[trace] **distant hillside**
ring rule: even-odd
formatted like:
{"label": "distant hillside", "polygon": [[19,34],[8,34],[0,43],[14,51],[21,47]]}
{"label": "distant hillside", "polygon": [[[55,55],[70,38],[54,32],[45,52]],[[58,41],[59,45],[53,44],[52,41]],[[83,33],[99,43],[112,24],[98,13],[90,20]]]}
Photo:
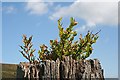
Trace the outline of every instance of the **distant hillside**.
{"label": "distant hillside", "polygon": [[17,69],[17,64],[1,64],[0,62],[0,65],[2,65],[2,78],[15,78],[17,73],[16,71]]}

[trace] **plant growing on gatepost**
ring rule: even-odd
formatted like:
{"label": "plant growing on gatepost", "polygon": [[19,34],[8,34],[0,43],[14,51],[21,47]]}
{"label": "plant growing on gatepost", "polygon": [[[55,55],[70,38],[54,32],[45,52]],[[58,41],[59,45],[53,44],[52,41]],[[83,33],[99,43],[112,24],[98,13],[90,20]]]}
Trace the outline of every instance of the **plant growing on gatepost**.
{"label": "plant growing on gatepost", "polygon": [[32,62],[34,62],[35,58],[34,54],[35,50],[36,49],[31,48],[33,47],[32,40],[32,36],[31,36],[27,39],[26,35],[23,35],[23,46],[21,46],[19,47],[23,50],[19,50],[22,55],[31,63]]}
{"label": "plant growing on gatepost", "polygon": [[77,59],[85,59],[89,57],[92,52],[93,49],[92,46],[95,42],[96,44],[96,40],[97,40],[99,36],[97,35],[101,30],[100,31],[94,34],[92,32],[88,31],[87,35],[83,38],[82,39],[82,34],[80,34],[80,36],[79,41],[77,45],[77,49],[75,53],[74,52],[73,57],[75,57]]}
{"label": "plant growing on gatepost", "polygon": [[[73,59],[77,60],[81,59],[85,59],[89,57],[92,53],[93,49],[92,46],[97,40],[99,36],[98,35],[98,34],[101,30],[98,32],[94,34],[92,32],[88,31],[86,35],[83,38],[81,33],[79,39],[80,40],[75,41],[74,39],[76,35],[77,37],[77,32],[73,30],[74,26],[76,26],[78,24],[72,16],[70,19],[70,23],[68,27],[65,29],[63,28],[61,23],[62,19],[61,17],[58,21],[59,37],[59,42],[57,39],[53,40],[50,40],[50,50],[48,50],[48,47],[44,44],[40,46],[40,50],[38,51],[39,57],[40,60],[38,61],[42,60],[42,61],[47,59],[50,60],[56,60],[58,57],[61,61],[62,60],[66,57],[64,56],[72,56]],[[31,62],[35,60],[35,56],[33,54],[35,51],[35,49],[32,49],[33,43],[32,45],[31,39],[32,41],[32,36],[27,39],[27,38],[24,34],[23,36],[23,40],[24,46],[20,46],[22,50],[23,51],[20,51],[24,57],[30,61]]]}
{"label": "plant growing on gatepost", "polygon": [[71,22],[69,26],[65,31],[63,28],[61,22],[62,18],[61,17],[58,21],[58,25],[59,33],[60,41],[59,42],[55,40],[50,40],[51,50],[52,48],[52,54],[57,55],[52,59],[55,60],[56,60],[58,56],[60,59],[60,60],[64,58],[66,56],[68,56],[72,54],[71,46],[73,39],[74,41],[74,36],[78,35],[77,34],[76,31],[73,31],[73,27],[78,24],[77,23],[72,17],[70,21],[71,21]]}
{"label": "plant growing on gatepost", "polygon": [[78,41],[74,41],[74,37],[78,34],[77,33],[76,31],[73,31],[74,26],[78,24],[73,17],[71,17],[70,22],[70,23],[69,27],[65,30],[64,29],[62,26],[61,22],[62,20],[62,19],[61,17],[58,21],[58,25],[59,33],[60,41],[56,40],[50,40],[50,43],[52,51],[51,50],[52,59],[55,60],[58,58],[61,60],[64,59],[65,56],[72,56],[74,60],[75,59],[85,59],[90,56],[91,52],[92,54],[93,47],[92,49],[92,44],[95,43],[98,38],[98,35],[97,35],[100,31],[94,34],[92,32],[88,31],[87,35],[83,38],[82,39],[82,34],[80,34],[80,37]]}

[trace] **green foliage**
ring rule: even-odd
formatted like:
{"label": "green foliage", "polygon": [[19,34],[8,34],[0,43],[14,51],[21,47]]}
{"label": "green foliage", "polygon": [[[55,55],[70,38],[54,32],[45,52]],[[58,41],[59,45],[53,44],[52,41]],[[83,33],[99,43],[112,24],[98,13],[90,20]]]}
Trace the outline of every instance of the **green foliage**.
{"label": "green foliage", "polygon": [[[61,60],[63,60],[65,56],[72,56],[72,58],[76,60],[81,59],[85,59],[89,57],[92,53],[93,50],[92,45],[96,42],[98,38],[98,34],[100,31],[94,34],[92,32],[88,31],[89,32],[85,35],[87,36],[82,37],[82,34],[80,34],[79,40],[75,41],[74,39],[76,35],[77,37],[77,32],[73,30],[74,26],[75,26],[79,23],[77,22],[76,22],[74,18],[71,17],[69,26],[65,29],[63,28],[61,23],[62,19],[61,17],[58,21],[59,37],[60,40],[58,42],[57,38],[56,40],[50,40],[50,50],[47,49],[49,48],[45,45],[44,44],[40,46],[40,50],[38,52],[40,60],[45,60],[47,59],[52,60],[56,60],[58,58]],[[24,34],[23,39],[24,46],[20,46],[23,51],[19,51],[23,54],[24,57],[30,61],[34,58],[34,55],[30,56],[30,54],[33,54],[35,50],[31,48],[33,47],[31,46],[33,46],[31,42],[32,38],[32,35],[28,40],[27,38]],[[26,55],[27,53],[27,57]]]}
{"label": "green foliage", "polygon": [[71,44],[72,46],[72,41],[73,41],[75,36],[77,35],[76,31],[73,31],[73,27],[78,24],[77,23],[72,17],[70,21],[71,21],[69,26],[65,31],[63,28],[61,22],[62,18],[61,17],[58,21],[58,25],[59,33],[60,41],[59,42],[55,40],[50,40],[51,50],[52,48],[52,54],[57,55],[52,59],[55,60],[56,60],[58,56],[61,60],[62,58],[63,60],[64,56],[68,56],[71,55],[73,50],[72,49]]}
{"label": "green foliage", "polygon": [[32,36],[28,38],[30,39],[27,39],[26,35],[23,35],[23,46],[21,46],[19,47],[23,50],[19,50],[22,55],[28,60],[30,61],[28,62],[31,62],[35,60],[35,56],[33,54],[35,51],[36,50],[32,48],[33,45],[31,41],[32,41]]}
{"label": "green foliage", "polygon": [[[78,22],[76,22],[74,18],[71,18],[70,20],[70,24],[68,28],[67,27],[65,31],[64,28],[63,28],[61,23],[62,19],[61,17],[58,21],[58,25],[59,33],[60,41],[56,40],[50,40],[51,51],[47,50],[43,51],[45,50],[41,50],[41,53],[39,50],[40,55],[41,55],[40,59],[44,59],[42,58],[43,56],[45,60],[45,58],[47,59],[49,59],[56,60],[58,58],[61,60],[63,60],[65,56],[72,56],[74,60],[75,58],[75,60],[78,59],[85,59],[89,57],[92,52],[93,48],[92,49],[92,44],[94,44],[98,38],[98,35],[96,35],[100,32],[95,33],[97,34],[92,34],[92,32],[88,31],[87,35],[83,38],[82,39],[82,34],[80,34],[80,37],[78,41],[74,41],[74,37],[77,36],[77,32],[75,31],[73,31],[74,26],[78,24]],[[46,54],[47,51],[47,55]],[[47,58],[46,57],[49,57]]]}
{"label": "green foliage", "polygon": [[65,30],[63,28],[61,22],[62,18],[61,17],[58,21],[58,25],[59,33],[60,40],[61,41],[57,42],[53,40],[50,41],[51,47],[53,54],[57,55],[55,57],[54,59],[53,57],[53,60],[57,60],[55,59],[59,57],[61,59],[63,59],[65,55],[66,56],[72,56],[74,60],[75,59],[84,59],[88,57],[89,57],[92,52],[93,48],[92,50],[92,44],[95,43],[98,38],[97,34],[92,34],[92,32],[88,32],[86,36],[83,38],[82,39],[82,35],[81,33],[79,41],[72,42],[74,41],[74,37],[78,34],[77,33],[76,31],[73,31],[74,26],[77,25],[77,21],[76,23],[75,19],[71,18],[70,20],[70,24],[68,28]]}

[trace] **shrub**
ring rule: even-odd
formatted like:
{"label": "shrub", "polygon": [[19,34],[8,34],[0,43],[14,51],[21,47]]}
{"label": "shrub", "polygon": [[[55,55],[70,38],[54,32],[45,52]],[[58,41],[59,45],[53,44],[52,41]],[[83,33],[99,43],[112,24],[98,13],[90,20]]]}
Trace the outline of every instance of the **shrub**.
{"label": "shrub", "polygon": [[33,62],[35,59],[35,57],[33,53],[35,52],[35,49],[32,48],[33,45],[31,41],[32,41],[32,36],[28,38],[30,39],[27,39],[26,35],[23,35],[23,46],[21,46],[19,47],[23,50],[19,50],[22,55],[28,60],[30,61],[28,62]]}
{"label": "shrub", "polygon": [[[79,40],[75,41],[74,39],[76,35],[77,37],[77,32],[73,30],[74,26],[76,26],[78,24],[72,16],[70,20],[70,25],[65,29],[63,28],[61,23],[62,19],[61,17],[58,21],[59,36],[60,40],[58,42],[57,38],[56,40],[50,40],[50,50],[47,49],[49,48],[45,45],[44,44],[40,46],[40,50],[38,52],[40,60],[45,60],[47,59],[52,60],[56,60],[58,58],[61,60],[63,60],[65,56],[72,56],[72,58],[76,60],[81,59],[85,59],[89,57],[92,53],[93,50],[92,45],[96,42],[98,38],[98,34],[100,31],[94,34],[92,32],[88,31],[85,37],[82,37],[82,34],[80,34]],[[36,49],[31,49],[33,45],[32,45],[31,41],[32,39],[32,35],[28,40],[27,38],[24,34],[23,38],[23,42],[25,46],[20,46],[23,51],[20,51],[25,58],[29,60],[29,61],[34,60],[34,56],[33,54],[35,50]],[[25,55],[26,53],[27,55],[27,56]],[[24,54],[23,52],[24,50]],[[33,56],[30,56],[31,55]]]}

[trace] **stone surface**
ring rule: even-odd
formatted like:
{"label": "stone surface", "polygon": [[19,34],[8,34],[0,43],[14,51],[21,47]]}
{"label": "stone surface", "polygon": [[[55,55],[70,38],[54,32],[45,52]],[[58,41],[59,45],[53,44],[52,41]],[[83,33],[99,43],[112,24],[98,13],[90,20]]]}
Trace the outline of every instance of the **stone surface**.
{"label": "stone surface", "polygon": [[[33,66],[29,65],[28,69],[30,69],[31,67],[30,73],[27,73],[26,79],[27,78],[28,78],[30,74],[31,79],[32,77],[33,79],[33,72],[35,72],[34,76],[35,80],[62,80],[66,79],[73,80],[104,80],[104,77],[103,70],[100,63],[98,59],[88,60],[80,60],[78,61],[74,60],[70,57],[64,57],[66,58],[62,61],[61,62],[58,58],[56,61],[48,60],[45,61],[39,66],[34,65],[35,68],[33,69],[36,71],[32,71]],[[22,66],[21,65],[25,66],[25,64],[21,64],[21,62],[19,65],[15,65],[15,67],[13,71],[14,71],[14,77],[12,78],[24,78],[25,73]],[[9,69],[7,69],[3,68],[4,72],[5,70],[9,72]],[[38,77],[37,74],[37,69],[39,72]],[[24,62],[25,63],[29,64],[30,63]],[[39,78],[39,79],[36,78],[40,77]],[[4,64],[3,66],[5,66]],[[11,69],[10,71],[12,71]]]}

